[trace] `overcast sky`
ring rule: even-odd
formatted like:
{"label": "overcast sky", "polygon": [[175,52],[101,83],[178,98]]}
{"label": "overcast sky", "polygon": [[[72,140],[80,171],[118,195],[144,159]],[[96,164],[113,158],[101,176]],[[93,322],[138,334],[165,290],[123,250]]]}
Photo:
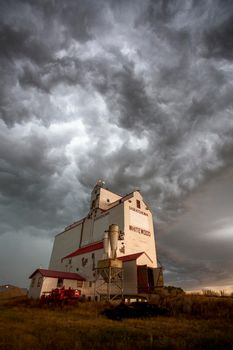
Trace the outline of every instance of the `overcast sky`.
{"label": "overcast sky", "polygon": [[90,192],[98,179],[104,179],[110,189],[122,195],[139,188],[154,213],[158,256],[165,270],[165,283],[182,287],[187,290],[204,288],[233,289],[233,39],[233,0],[165,0],[126,0],[20,1],[2,0],[0,4],[0,199],[0,284],[7,283],[28,287],[28,276],[38,265],[48,266],[54,235],[62,230],[65,226],[87,214]]}

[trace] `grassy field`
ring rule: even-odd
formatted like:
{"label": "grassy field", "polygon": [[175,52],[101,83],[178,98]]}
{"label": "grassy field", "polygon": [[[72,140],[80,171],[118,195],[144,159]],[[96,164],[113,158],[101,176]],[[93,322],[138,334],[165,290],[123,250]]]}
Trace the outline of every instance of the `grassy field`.
{"label": "grassy field", "polygon": [[160,316],[142,319],[124,319],[120,321],[109,320],[100,313],[107,305],[89,302],[80,303],[75,306],[53,307],[40,307],[38,303],[29,301],[25,296],[0,298],[0,349],[83,349],[87,350],[96,349],[123,349],[175,349],[179,350],[188,349],[222,349],[226,350],[233,349],[233,298],[218,298],[202,296],[193,296],[179,295],[181,296],[161,298],[156,302],[169,310],[169,316]]}

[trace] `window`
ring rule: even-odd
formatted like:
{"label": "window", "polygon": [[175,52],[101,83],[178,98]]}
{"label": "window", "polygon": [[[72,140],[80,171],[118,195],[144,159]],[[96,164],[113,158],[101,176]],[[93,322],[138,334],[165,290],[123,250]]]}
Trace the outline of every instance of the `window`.
{"label": "window", "polygon": [[137,208],[139,208],[140,210],[141,206],[140,200],[136,200],[136,204]]}
{"label": "window", "polygon": [[41,287],[43,278],[41,277],[38,278],[37,287]]}
{"label": "window", "polygon": [[36,277],[33,277],[33,278],[31,282],[31,287],[34,287],[36,279]]}
{"label": "window", "polygon": [[82,288],[83,284],[83,282],[81,281],[77,281],[77,286],[78,288]]}
{"label": "window", "polygon": [[88,258],[83,257],[82,260],[82,266],[85,267],[88,262]]}
{"label": "window", "polygon": [[108,204],[110,201],[110,199],[107,199]]}
{"label": "window", "polygon": [[125,245],[123,242],[121,246],[119,249],[119,251],[123,253],[124,255],[125,253]]}
{"label": "window", "polygon": [[92,287],[92,283],[93,282],[89,281],[89,287]]}
{"label": "window", "polygon": [[63,286],[63,279],[62,278],[58,278],[57,285],[58,288]]}

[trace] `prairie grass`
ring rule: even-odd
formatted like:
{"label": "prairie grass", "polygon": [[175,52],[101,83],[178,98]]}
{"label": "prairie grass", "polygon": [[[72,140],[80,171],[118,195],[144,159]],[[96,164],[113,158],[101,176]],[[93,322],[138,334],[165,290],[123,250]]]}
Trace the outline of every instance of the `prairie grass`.
{"label": "prairie grass", "polygon": [[161,297],[157,303],[161,306],[168,308],[170,315],[177,317],[182,315],[194,317],[204,319],[211,319],[215,318],[228,320],[233,322],[233,298],[229,297],[219,297],[200,295],[188,295],[182,294],[175,297]]}
{"label": "prairie grass", "polygon": [[0,349],[8,350],[13,349],[19,350],[24,349],[47,349],[83,349],[87,350],[98,349],[123,350],[153,349],[196,350],[203,349],[224,350],[233,349],[233,298],[210,298],[203,296],[191,296],[181,295],[173,298],[165,297],[159,298],[158,303],[167,307],[170,313],[170,317],[154,317],[142,319],[125,319],[121,321],[112,321],[103,316],[100,312],[107,306],[104,304],[91,302],[79,303],[75,306],[55,307],[40,307],[39,303],[28,299],[24,297],[4,299],[0,301]]}

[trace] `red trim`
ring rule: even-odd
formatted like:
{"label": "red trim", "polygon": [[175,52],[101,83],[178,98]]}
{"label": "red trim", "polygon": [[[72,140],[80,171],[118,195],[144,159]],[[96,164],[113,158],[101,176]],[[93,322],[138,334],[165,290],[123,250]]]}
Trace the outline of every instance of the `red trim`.
{"label": "red trim", "polygon": [[36,269],[30,276],[29,278],[31,278],[38,272],[43,276],[45,277],[60,278],[68,279],[73,280],[85,281],[85,278],[84,278],[79,275],[75,273],[66,272],[58,271],[43,269]]}
{"label": "red trim", "polygon": [[62,258],[62,262],[65,259],[80,255],[86,253],[101,249],[103,248],[103,241],[99,241],[101,242],[94,243],[78,249],[77,250]]}
{"label": "red trim", "polygon": [[116,259],[122,260],[123,262],[135,260],[141,256],[141,255],[145,253],[143,252],[139,252],[141,253],[137,253],[129,255],[119,257]]}

